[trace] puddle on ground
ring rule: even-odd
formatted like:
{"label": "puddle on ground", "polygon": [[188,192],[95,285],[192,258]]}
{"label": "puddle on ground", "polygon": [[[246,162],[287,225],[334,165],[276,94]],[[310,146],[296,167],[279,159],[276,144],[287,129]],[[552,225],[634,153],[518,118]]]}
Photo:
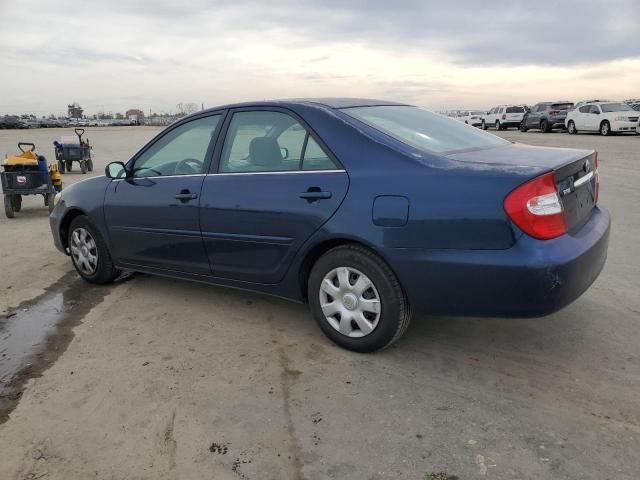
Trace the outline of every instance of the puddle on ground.
{"label": "puddle on ground", "polygon": [[0,424],[6,421],[10,412],[15,408],[23,392],[24,385],[28,379],[39,376],[45,370],[65,351],[73,336],[72,330],[92,308],[101,302],[109,291],[109,287],[91,285],[85,282],[73,270],[49,287],[41,296],[25,302],[0,314]]}

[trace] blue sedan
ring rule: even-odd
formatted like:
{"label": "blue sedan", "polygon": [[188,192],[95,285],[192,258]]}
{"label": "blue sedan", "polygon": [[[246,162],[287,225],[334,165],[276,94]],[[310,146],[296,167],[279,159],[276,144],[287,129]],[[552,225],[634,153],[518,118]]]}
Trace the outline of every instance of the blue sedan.
{"label": "blue sedan", "polygon": [[106,175],[77,183],[61,192],[50,218],[55,245],[70,256],[79,275],[90,283],[111,283],[122,271],[137,271],[256,291],[307,303],[321,329],[334,343],[353,351],[368,352],[387,347],[403,335],[414,313],[490,316],[540,316],[559,310],[578,298],[596,279],[606,261],[610,224],[609,213],[598,205],[599,179],[596,151],[544,148],[513,144],[498,137],[414,106],[384,101],[356,99],[305,99],[229,105],[196,113],[177,122],[160,133],[126,163],[114,162],[106,166]]}

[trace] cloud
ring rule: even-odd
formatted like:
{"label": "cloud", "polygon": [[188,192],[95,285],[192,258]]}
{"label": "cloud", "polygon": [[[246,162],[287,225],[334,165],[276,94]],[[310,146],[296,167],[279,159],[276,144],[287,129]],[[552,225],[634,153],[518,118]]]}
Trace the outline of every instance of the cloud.
{"label": "cloud", "polygon": [[446,104],[483,106],[499,101],[535,102],[538,96],[637,96],[638,80],[633,78],[640,66],[640,0],[619,0],[615,2],[491,0],[430,1],[426,0],[280,0],[272,3],[261,0],[192,0],[187,3],[170,0],[56,0],[23,0],[16,2],[0,1],[0,31],[4,32],[0,71],[5,72],[0,90],[0,113],[31,110],[47,113],[77,99],[90,111],[106,104],[125,109],[133,106],[171,111],[180,100],[210,105],[254,98],[337,95],[382,97],[439,107]]}

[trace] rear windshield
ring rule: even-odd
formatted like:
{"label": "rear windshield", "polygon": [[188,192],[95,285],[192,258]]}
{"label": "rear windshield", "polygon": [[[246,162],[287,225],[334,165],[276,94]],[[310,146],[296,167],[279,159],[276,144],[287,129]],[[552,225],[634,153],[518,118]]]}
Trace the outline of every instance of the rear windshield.
{"label": "rear windshield", "polygon": [[441,153],[450,153],[455,151],[502,146],[510,143],[506,140],[455,120],[428,111],[418,107],[406,106],[372,106],[368,107],[352,107],[342,109],[345,113],[402,142],[428,152]]}
{"label": "rear windshield", "polygon": [[507,107],[506,109],[506,113],[524,113],[524,107]]}
{"label": "rear windshield", "polygon": [[569,110],[573,108],[575,104],[571,103],[558,103],[556,104],[552,104],[551,107],[552,109],[559,110]]}
{"label": "rear windshield", "polygon": [[624,111],[628,111],[633,110],[629,105],[622,103],[608,103],[604,104],[599,105],[604,113]]}

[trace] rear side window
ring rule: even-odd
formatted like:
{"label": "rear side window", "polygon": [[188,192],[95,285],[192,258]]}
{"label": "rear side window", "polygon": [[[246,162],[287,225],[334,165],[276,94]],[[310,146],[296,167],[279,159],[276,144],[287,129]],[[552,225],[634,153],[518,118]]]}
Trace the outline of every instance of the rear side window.
{"label": "rear side window", "polygon": [[580,106],[579,111],[582,113],[588,113],[590,109],[590,105]]}
{"label": "rear side window", "polygon": [[329,170],[337,168],[334,163],[327,155],[313,138],[309,136],[305,147],[302,168],[304,170]]}
{"label": "rear side window", "polygon": [[507,141],[478,129],[472,129],[463,123],[433,113],[418,107],[406,106],[372,106],[370,107],[353,107],[341,110],[347,114],[396,139],[404,143],[426,151],[438,153],[448,153],[456,151],[501,146],[509,144]]}
{"label": "rear side window", "polygon": [[276,172],[304,170],[327,170],[336,168],[334,163],[297,120],[291,116],[281,112],[261,111],[235,112],[228,128],[223,149],[219,171],[223,173]]}
{"label": "rear side window", "polygon": [[596,105],[591,105],[590,108],[590,113],[592,113],[596,114],[600,113],[599,107]]}
{"label": "rear side window", "polygon": [[507,107],[506,109],[506,113],[524,113],[524,107]]}

